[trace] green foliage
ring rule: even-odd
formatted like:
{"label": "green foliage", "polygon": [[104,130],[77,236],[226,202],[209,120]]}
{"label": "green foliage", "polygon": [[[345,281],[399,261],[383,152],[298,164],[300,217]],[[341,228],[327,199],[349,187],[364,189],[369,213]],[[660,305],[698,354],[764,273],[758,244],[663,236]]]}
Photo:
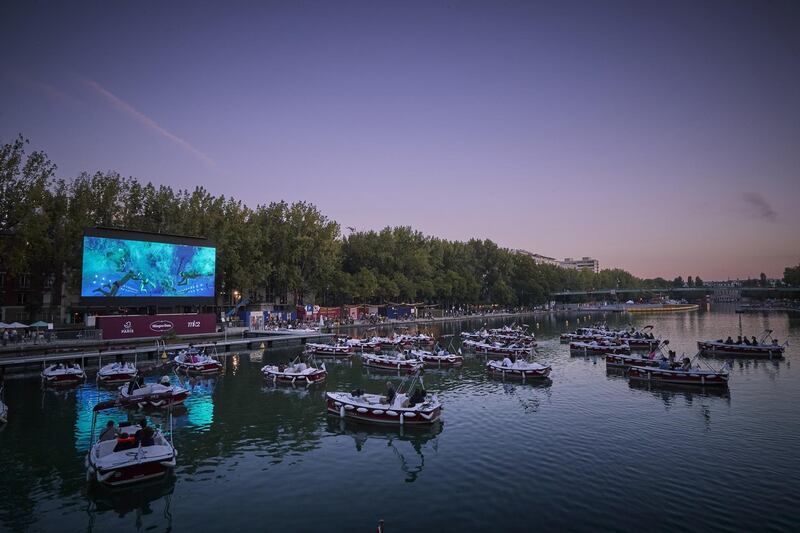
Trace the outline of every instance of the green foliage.
{"label": "green foliage", "polygon": [[792,267],[786,267],[784,271],[783,281],[788,285],[795,287],[800,286],[800,263],[796,266]]}
{"label": "green foliage", "polygon": [[[140,182],[112,172],[84,173],[69,181],[55,178],[55,167],[42,152],[25,153],[22,137],[0,148],[0,261],[11,276],[25,272],[56,275],[56,284],[65,281],[72,292],[78,290],[82,233],[87,227],[102,226],[154,232],[206,236],[217,246],[217,293],[224,296],[263,288],[267,295],[280,298],[288,294],[294,302],[313,301],[330,305],[346,303],[435,302],[446,308],[473,304],[534,305],[546,302],[552,292],[626,288],[663,289],[671,284],[664,279],[642,280],[621,269],[605,269],[596,274],[588,270],[574,270],[536,263],[532,257],[505,249],[490,240],[449,241],[427,236],[407,226],[360,232],[342,238],[339,224],[326,218],[313,204],[276,202],[251,208],[236,199],[213,195],[200,186],[191,191]],[[681,277],[672,283],[684,286]]]}

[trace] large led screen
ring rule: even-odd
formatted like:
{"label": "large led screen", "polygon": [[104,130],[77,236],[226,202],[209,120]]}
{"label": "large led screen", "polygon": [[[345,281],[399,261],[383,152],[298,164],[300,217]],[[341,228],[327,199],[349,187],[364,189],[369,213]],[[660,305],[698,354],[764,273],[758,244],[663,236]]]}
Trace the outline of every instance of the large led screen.
{"label": "large led screen", "polygon": [[127,239],[101,236],[85,235],[83,245],[83,260],[81,297],[86,298],[206,298],[214,296],[216,251],[215,247]]}

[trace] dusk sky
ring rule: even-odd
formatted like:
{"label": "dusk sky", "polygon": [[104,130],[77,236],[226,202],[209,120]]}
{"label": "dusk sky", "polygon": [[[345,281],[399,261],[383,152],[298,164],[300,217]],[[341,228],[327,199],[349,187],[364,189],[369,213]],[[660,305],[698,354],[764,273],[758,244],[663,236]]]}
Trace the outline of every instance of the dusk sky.
{"label": "dusk sky", "polygon": [[439,2],[301,2],[246,3],[108,2],[6,2],[0,39],[5,61],[0,73],[0,142],[9,142],[20,132],[58,164],[60,177],[107,170],[183,189],[202,185],[215,194],[233,195],[252,206],[278,200],[314,202],[329,217],[360,230],[403,224],[448,239],[490,238],[500,244],[560,258],[591,255],[605,267],[622,267],[642,277],[699,275],[707,280],[753,276],[781,277],[785,266],[800,263],[800,2],[532,2],[451,0]]}

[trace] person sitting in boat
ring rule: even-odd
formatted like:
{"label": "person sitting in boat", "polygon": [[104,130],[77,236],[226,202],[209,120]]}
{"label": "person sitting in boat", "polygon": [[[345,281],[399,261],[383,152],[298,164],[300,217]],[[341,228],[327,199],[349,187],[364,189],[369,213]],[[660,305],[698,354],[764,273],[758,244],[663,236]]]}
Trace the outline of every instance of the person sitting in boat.
{"label": "person sitting in boat", "polygon": [[758,346],[759,344],[759,343],[755,336],[752,336],[751,339],[751,345],[754,346]]}
{"label": "person sitting in boat", "polygon": [[426,392],[422,387],[418,387],[414,389],[414,390],[411,396],[408,401],[410,407],[413,407],[424,402],[426,394]]}
{"label": "person sitting in boat", "polygon": [[778,340],[779,339],[773,339],[772,345],[774,346],[778,346],[779,345]]}
{"label": "person sitting in boat", "polygon": [[686,371],[691,371],[692,367],[692,365],[691,361],[688,357],[684,357],[681,367],[681,370]]}
{"label": "person sitting in boat", "polygon": [[505,357],[502,361],[502,366],[505,367],[511,367],[513,364],[512,360],[508,357]]}
{"label": "person sitting in boat", "polygon": [[678,366],[675,360],[676,353],[670,349],[668,357],[668,368],[673,369],[677,366]]}
{"label": "person sitting in boat", "polygon": [[146,419],[143,419],[140,425],[141,429],[137,430],[134,436],[135,437],[135,441],[141,444],[141,446],[150,446],[154,445],[154,432],[152,428],[148,426]]}
{"label": "person sitting in boat", "polygon": [[669,370],[670,368],[670,363],[668,359],[666,357],[662,356],[662,357],[659,364],[659,369]]}
{"label": "person sitting in boat", "polygon": [[751,345],[751,343],[749,339],[745,336],[742,339],[742,343],[745,345]]}
{"label": "person sitting in boat", "polygon": [[737,345],[741,345],[743,342],[742,336],[740,335],[739,335],[736,342]]}
{"label": "person sitting in boat", "polygon": [[99,441],[108,441],[116,439],[118,435],[118,432],[116,428],[113,420],[108,420],[106,427],[100,435]]}
{"label": "person sitting in boat", "polygon": [[387,386],[386,403],[390,405],[392,404],[395,398],[396,394],[396,392],[391,382],[387,382]]}
{"label": "person sitting in boat", "polygon": [[732,340],[731,336],[728,336],[724,343],[727,344],[734,344],[733,340]]}

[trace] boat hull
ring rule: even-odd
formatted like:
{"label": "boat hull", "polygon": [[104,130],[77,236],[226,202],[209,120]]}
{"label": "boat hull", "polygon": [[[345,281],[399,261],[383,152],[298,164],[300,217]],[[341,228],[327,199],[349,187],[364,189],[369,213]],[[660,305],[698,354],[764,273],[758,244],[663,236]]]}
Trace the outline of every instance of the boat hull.
{"label": "boat hull", "polygon": [[785,346],[758,346],[738,345],[736,344],[730,345],[722,343],[698,341],[697,345],[699,350],[702,355],[707,355],[737,357],[764,358],[782,358],[784,355]]}
{"label": "boat hull", "polygon": [[133,396],[124,396],[120,393],[120,403],[127,407],[131,407],[143,409],[156,409],[169,406],[170,405],[174,406],[182,404],[189,397],[189,390],[183,390],[175,393],[170,396],[159,394],[143,395],[139,397]]}
{"label": "boat hull", "polygon": [[543,379],[548,378],[551,372],[551,367],[546,367],[542,369],[530,369],[528,370],[509,368],[502,369],[491,366],[487,366],[487,374],[491,377],[505,379],[516,379],[524,381],[530,379]]}
{"label": "boat hull", "polygon": [[325,381],[327,377],[327,372],[321,369],[313,373],[302,375],[289,375],[279,372],[268,371],[263,371],[264,378],[282,384],[301,384],[299,385],[307,384],[320,383]]}
{"label": "boat hull", "polygon": [[222,369],[222,364],[218,362],[212,363],[200,363],[198,364],[184,363],[175,362],[176,369],[187,373],[200,374],[208,374],[220,372]]}
{"label": "boat hull", "polygon": [[710,386],[727,387],[729,375],[724,372],[711,373],[706,372],[681,371],[660,369],[656,367],[643,367],[631,366],[628,371],[628,377],[632,380],[644,381],[652,383],[660,383],[682,385]]}
{"label": "boat hull", "polygon": [[463,365],[463,356],[448,356],[443,358],[427,356],[422,356],[420,359],[425,367],[435,368],[444,367],[454,367]]}
{"label": "boat hull", "polygon": [[163,461],[153,461],[139,464],[135,464],[110,470],[96,470],[94,466],[90,468],[90,474],[99,484],[111,487],[129,485],[163,477],[169,473],[174,468],[174,460],[172,465],[165,465]]}
{"label": "boat hull", "polygon": [[128,382],[136,377],[137,373],[135,372],[118,372],[120,373],[108,374],[102,375],[98,374],[98,379],[101,384],[119,384]]}
{"label": "boat hull", "polygon": [[636,356],[621,354],[604,354],[606,365],[607,367],[620,368],[627,368],[631,366],[642,366],[653,367],[658,366],[659,362],[655,360],[647,359]]}
{"label": "boat hull", "polygon": [[573,342],[570,346],[570,353],[578,355],[594,355],[617,354],[630,354],[630,346],[593,346],[575,345]]}
{"label": "boat hull", "polygon": [[369,408],[343,402],[327,396],[327,410],[329,414],[341,418],[367,423],[391,426],[423,426],[433,424],[441,418],[441,407],[439,406],[429,411],[413,411],[398,409]]}
{"label": "boat hull", "polygon": [[77,385],[85,380],[85,374],[69,374],[49,375],[42,373],[42,379],[46,385],[55,386],[70,386]]}

